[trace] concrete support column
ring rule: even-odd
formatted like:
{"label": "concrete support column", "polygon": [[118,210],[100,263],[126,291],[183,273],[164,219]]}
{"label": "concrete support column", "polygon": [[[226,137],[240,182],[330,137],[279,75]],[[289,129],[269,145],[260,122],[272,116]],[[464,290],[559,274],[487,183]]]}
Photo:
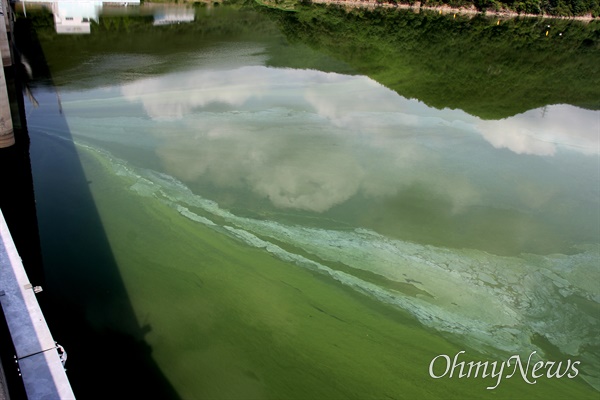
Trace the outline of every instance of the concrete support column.
{"label": "concrete support column", "polygon": [[2,54],[2,62],[4,67],[12,66],[12,55],[11,51],[9,34],[10,30],[10,14],[11,10],[9,5],[6,0],[1,0],[0,5],[0,13],[2,13],[2,20],[0,23],[0,50]]}
{"label": "concrete support column", "polygon": [[15,142],[10,105],[7,89],[4,68],[0,68],[0,148],[4,148],[9,147],[15,144]]}
{"label": "concrete support column", "polygon": [[[14,134],[11,113],[10,105],[4,72],[4,68],[1,68],[0,75],[0,148],[4,148],[9,147],[15,144]],[[8,67],[12,65],[12,59],[9,40],[7,32],[7,21],[9,9],[6,0],[2,0],[0,4],[0,12],[2,12],[2,19],[0,22],[0,54],[3,67]]]}
{"label": "concrete support column", "polygon": [[15,144],[15,140],[14,135],[10,105],[4,72],[4,68],[0,68],[0,148],[4,148],[9,147]]}
{"label": "concrete support column", "polygon": [[[0,148],[9,147],[15,144],[15,138],[10,110],[10,103],[8,97],[8,91],[6,87],[6,78],[4,75],[4,68],[1,68],[0,85]],[[2,14],[2,19],[0,22],[0,54],[2,57],[2,67],[10,67],[12,64],[12,56],[10,50],[10,44],[7,32],[7,25],[10,21],[8,4],[6,0],[2,0],[0,4],[0,11]]]}

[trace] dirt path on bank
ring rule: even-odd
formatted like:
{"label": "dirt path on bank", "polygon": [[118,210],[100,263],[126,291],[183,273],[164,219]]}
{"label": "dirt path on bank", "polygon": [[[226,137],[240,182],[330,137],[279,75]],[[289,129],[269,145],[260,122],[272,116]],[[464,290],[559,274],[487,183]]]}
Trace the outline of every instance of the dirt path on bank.
{"label": "dirt path on bank", "polygon": [[488,10],[484,12],[477,10],[474,6],[454,8],[447,5],[439,6],[430,6],[422,5],[421,2],[416,2],[412,5],[409,4],[379,3],[375,0],[310,0],[314,3],[321,4],[332,4],[355,8],[361,7],[368,8],[374,8],[378,7],[408,9],[417,12],[423,10],[439,12],[441,14],[472,15],[484,14],[488,16],[495,17],[502,19],[519,17],[523,17],[557,19],[567,19],[578,20],[584,22],[589,22],[595,20],[590,14],[582,16],[573,16],[569,17],[563,16],[554,16],[546,14],[540,15],[520,13],[509,10],[492,11]]}

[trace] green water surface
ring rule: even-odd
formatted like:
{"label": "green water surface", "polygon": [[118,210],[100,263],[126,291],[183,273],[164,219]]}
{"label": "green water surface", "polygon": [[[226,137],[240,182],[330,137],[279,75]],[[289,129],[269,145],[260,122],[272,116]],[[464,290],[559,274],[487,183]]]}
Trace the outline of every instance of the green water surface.
{"label": "green water surface", "polygon": [[[586,91],[581,100],[544,103],[494,120],[487,111],[474,115],[459,103],[435,109],[409,92],[403,97],[402,86],[386,87],[385,66],[363,74],[374,53],[357,50],[353,59],[293,33],[291,16],[236,6],[196,10],[196,23],[153,28],[148,17],[103,17],[88,36],[63,38],[37,27],[43,58],[37,58],[27,110],[51,318],[69,353],[68,375],[83,398],[105,398],[112,390],[105,382],[121,382],[124,396],[194,399],[483,398],[598,398],[600,360],[599,284],[600,190],[599,150],[600,116]],[[438,355],[454,356],[463,350],[465,360],[505,362],[512,354],[538,361],[581,362],[577,377],[541,378],[528,385],[518,373],[497,383],[492,377],[431,377],[429,364]],[[582,65],[598,56],[594,41],[581,55]],[[318,13],[296,16],[298,24],[319,24]],[[431,17],[405,16],[416,33],[415,17],[431,30]],[[511,29],[496,42],[514,40]],[[339,49],[359,42],[350,35]],[[463,29],[483,23],[461,20]],[[71,44],[86,51],[64,53]],[[432,72],[424,68],[415,82]],[[112,37],[112,48],[101,37]]]}

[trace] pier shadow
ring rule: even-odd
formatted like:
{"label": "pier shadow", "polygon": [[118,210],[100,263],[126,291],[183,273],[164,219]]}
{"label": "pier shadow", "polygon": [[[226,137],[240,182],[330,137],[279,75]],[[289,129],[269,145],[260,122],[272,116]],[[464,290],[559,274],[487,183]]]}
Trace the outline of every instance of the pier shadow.
{"label": "pier shadow", "polygon": [[[54,108],[43,115],[44,127],[30,127],[31,143],[31,160],[45,273],[44,291],[38,297],[54,338],[68,351],[67,373],[76,396],[85,399],[179,399],[178,395],[152,358],[152,348],[145,342],[145,335],[152,330],[151,326],[142,326],[137,320],[97,210],[68,126],[58,101],[54,100]],[[15,37],[18,49],[25,54],[36,81],[45,82],[39,101],[45,101],[56,95],[53,91],[52,78],[34,27],[29,19],[19,19],[15,25]],[[49,127],[57,136],[44,133]]]}
{"label": "pier shadow", "polygon": [[4,68],[5,77],[10,104],[12,121],[15,138],[15,144],[6,148],[0,148],[0,170],[2,174],[1,183],[0,208],[3,212],[14,242],[18,249],[28,249],[19,252],[31,283],[38,285],[44,285],[44,275],[40,244],[29,149],[30,149],[30,140],[24,120],[23,105],[23,98],[20,94],[21,90],[13,65]]}

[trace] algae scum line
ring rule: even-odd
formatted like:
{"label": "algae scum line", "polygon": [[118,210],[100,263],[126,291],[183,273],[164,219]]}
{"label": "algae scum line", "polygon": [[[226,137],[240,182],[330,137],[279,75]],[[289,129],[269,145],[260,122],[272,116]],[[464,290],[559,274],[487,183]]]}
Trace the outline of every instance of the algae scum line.
{"label": "algae scum line", "polygon": [[[119,41],[119,50],[107,51],[96,33],[89,37],[89,51],[60,59],[61,39],[50,34],[44,43],[56,86],[33,85],[27,115],[49,302],[61,341],[70,353],[68,372],[76,393],[95,399],[109,394],[97,385],[100,379],[117,379],[128,395],[191,399],[466,398],[597,398],[600,378],[600,283],[598,135],[600,112],[567,104],[548,104],[498,119],[485,119],[458,109],[432,107],[416,98],[406,98],[363,73],[376,54],[361,50],[353,61],[320,44],[289,41],[294,29],[291,13],[273,24],[255,11],[225,8],[197,13],[213,30],[193,25],[153,28],[174,43],[172,54],[147,42],[127,50],[127,41]],[[134,18],[122,34],[134,39]],[[392,76],[380,65],[374,76]],[[252,34],[235,30],[261,26]],[[300,22],[318,24],[318,15]]]}
{"label": "algae scum line", "polygon": [[[390,239],[367,229],[337,231],[281,224],[277,222],[239,217],[219,207],[217,203],[194,194],[183,183],[166,174],[150,170],[135,170],[126,163],[104,151],[82,144],[77,145],[99,157],[112,173],[131,183],[128,189],[140,196],[157,199],[186,218],[255,248],[264,250],[282,261],[320,273],[359,292],[407,311],[425,326],[444,332],[456,334],[468,343],[469,347],[482,350],[490,347],[510,353],[518,353],[524,347],[543,354],[543,350],[531,344],[531,338],[554,331],[553,342],[564,354],[572,354],[582,348],[595,346],[593,335],[587,335],[597,296],[594,283],[600,278],[595,262],[599,256],[598,249],[592,246],[573,256],[528,256],[524,259],[497,256],[474,250],[454,251]],[[392,283],[407,283],[405,287],[386,288],[326,265],[339,262],[352,269],[370,271]],[[543,317],[551,313],[566,316],[567,320],[543,321]],[[598,366],[593,354],[587,354],[588,362]]]}

